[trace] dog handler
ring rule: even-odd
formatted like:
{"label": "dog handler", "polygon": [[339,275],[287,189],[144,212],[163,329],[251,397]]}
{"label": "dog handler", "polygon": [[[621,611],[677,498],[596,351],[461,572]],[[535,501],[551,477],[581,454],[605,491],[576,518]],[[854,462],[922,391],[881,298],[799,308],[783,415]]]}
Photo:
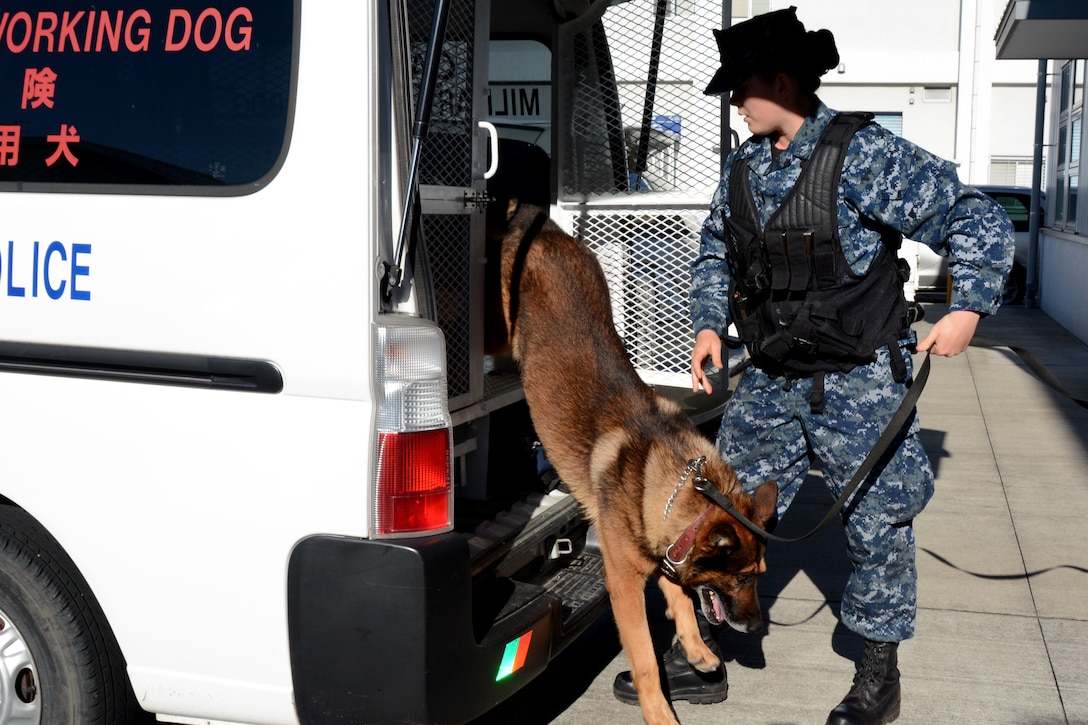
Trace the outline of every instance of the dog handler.
{"label": "dog handler", "polygon": [[[1000,205],[959,181],[953,166],[862,117],[852,127],[832,126],[837,114],[815,96],[821,76],[840,62],[833,36],[828,30],[807,32],[792,8],[763,15],[716,33],[723,63],[704,93],[729,96],[753,135],[728,158],[702,230],[700,252],[692,267],[691,307],[696,339],[692,360],[693,388],[713,389],[702,366],[708,357],[723,370],[721,334],[735,321],[752,359],[725,411],[716,445],[748,489],[774,478],[780,486],[778,517],[784,515],[814,460],[833,495],[838,497],[895,412],[912,378],[912,349],[953,357],[967,349],[981,317],[996,312],[1013,254],[1012,226]],[[933,475],[913,416],[889,459],[877,467],[843,511],[851,570],[842,599],[840,617],[845,626],[865,639],[864,655],[847,696],[830,712],[827,724],[892,722],[900,712],[897,644],[914,634],[917,587],[912,522],[933,494]],[[949,256],[953,290],[949,310],[918,343],[895,260],[901,234]],[[824,150],[845,139],[845,155],[817,154],[825,130]],[[821,188],[828,197],[837,177],[837,194],[820,215]]]}

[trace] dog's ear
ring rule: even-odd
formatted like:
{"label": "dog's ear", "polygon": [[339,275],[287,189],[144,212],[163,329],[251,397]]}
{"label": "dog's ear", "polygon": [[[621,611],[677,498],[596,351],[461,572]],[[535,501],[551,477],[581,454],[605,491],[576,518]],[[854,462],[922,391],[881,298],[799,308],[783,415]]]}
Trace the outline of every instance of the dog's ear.
{"label": "dog's ear", "polygon": [[777,506],[778,490],[776,482],[772,481],[767,481],[752,492],[755,505],[755,512],[757,519],[762,526],[775,515]]}
{"label": "dog's ear", "polygon": [[711,556],[720,551],[725,552],[729,551],[737,545],[737,540],[730,527],[718,526],[711,530],[709,535],[705,537],[700,548],[703,555],[707,556]]}
{"label": "dog's ear", "polygon": [[517,211],[519,206],[519,202],[516,198],[508,199],[506,217],[507,223],[513,218]]}

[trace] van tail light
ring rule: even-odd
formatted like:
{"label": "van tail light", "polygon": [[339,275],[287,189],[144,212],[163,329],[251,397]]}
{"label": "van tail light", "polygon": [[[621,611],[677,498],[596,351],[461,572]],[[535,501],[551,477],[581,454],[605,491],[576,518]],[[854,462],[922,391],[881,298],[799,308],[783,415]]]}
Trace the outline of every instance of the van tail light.
{"label": "van tail light", "polygon": [[450,520],[450,492],[449,475],[450,437],[448,429],[400,433],[378,433],[378,494],[376,498],[376,534],[383,535],[447,529]]}
{"label": "van tail light", "polygon": [[376,537],[392,537],[449,531],[452,527],[453,490],[452,483],[452,430],[447,401],[444,339],[439,328],[423,320],[407,319],[396,324],[375,325],[375,383],[377,410],[372,534]]}

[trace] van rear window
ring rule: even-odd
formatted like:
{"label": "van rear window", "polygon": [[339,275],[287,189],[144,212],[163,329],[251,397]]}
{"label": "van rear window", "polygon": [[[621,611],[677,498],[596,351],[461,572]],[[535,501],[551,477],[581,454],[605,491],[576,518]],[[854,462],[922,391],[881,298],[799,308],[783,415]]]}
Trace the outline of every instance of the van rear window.
{"label": "van rear window", "polygon": [[59,190],[56,185],[94,186],[93,191],[133,191],[134,184],[147,191],[240,194],[255,190],[273,176],[286,152],[293,87],[297,0],[248,0],[248,4],[108,0],[104,3],[45,0],[41,2],[5,3],[0,15],[0,188],[7,190]]}

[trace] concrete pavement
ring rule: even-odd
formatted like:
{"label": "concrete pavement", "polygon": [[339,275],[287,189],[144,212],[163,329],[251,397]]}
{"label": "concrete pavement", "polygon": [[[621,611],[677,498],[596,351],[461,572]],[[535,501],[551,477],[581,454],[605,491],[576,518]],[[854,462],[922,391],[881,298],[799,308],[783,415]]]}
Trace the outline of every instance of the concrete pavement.
{"label": "concrete pavement", "polygon": [[[924,442],[937,475],[937,494],[915,524],[920,578],[917,636],[900,646],[903,698],[900,724],[962,723],[1025,725],[1088,725],[1088,465],[1088,411],[1049,389],[1008,349],[973,348],[957,358],[933,358],[931,377],[919,405]],[[768,626],[762,637],[723,632],[730,687],[728,701],[706,707],[677,702],[676,711],[682,724],[820,724],[850,686],[860,642],[836,622],[837,605],[847,573],[843,535],[834,525],[804,544],[771,544],[768,572],[759,583]],[[638,708],[617,702],[610,691],[614,675],[628,667],[609,620],[562,654],[542,677],[478,723],[606,724],[642,722]],[[1075,396],[1088,399],[1088,348],[1039,310],[1014,306],[983,322],[979,333],[1031,350]],[[806,531],[820,519],[832,501],[814,474],[779,528],[784,536]],[[663,650],[670,633],[655,586],[648,593],[657,645]],[[937,320],[947,307],[930,303],[927,321]]]}

